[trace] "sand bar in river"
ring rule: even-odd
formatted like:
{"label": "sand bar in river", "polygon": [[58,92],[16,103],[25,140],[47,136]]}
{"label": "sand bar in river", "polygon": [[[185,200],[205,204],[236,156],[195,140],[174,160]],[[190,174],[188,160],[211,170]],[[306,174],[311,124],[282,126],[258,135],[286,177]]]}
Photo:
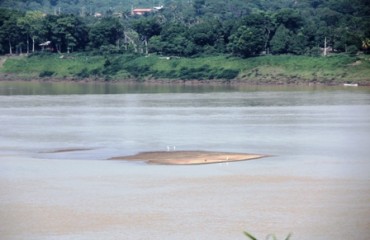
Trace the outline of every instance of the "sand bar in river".
{"label": "sand bar in river", "polygon": [[148,163],[155,164],[183,165],[204,164],[217,163],[237,161],[242,161],[256,159],[268,156],[266,155],[257,154],[239,153],[220,152],[204,151],[155,151],[153,152],[144,152],[129,156],[123,156],[110,158],[110,160],[117,160],[140,161],[144,161]]}

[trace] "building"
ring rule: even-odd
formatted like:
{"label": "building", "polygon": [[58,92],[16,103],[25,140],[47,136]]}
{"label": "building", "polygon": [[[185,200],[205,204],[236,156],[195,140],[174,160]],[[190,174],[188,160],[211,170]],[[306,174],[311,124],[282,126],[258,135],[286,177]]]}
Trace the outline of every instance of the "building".
{"label": "building", "polygon": [[101,13],[97,12],[94,14],[94,18],[95,17],[99,18],[103,16]]}
{"label": "building", "polygon": [[153,9],[149,8],[137,8],[132,10],[132,15],[144,15],[145,13],[149,13],[153,11]]}
{"label": "building", "polygon": [[158,11],[163,9],[164,8],[163,4],[162,6],[158,6],[151,8],[138,8],[132,9],[132,15],[144,15],[145,13],[149,13]]}

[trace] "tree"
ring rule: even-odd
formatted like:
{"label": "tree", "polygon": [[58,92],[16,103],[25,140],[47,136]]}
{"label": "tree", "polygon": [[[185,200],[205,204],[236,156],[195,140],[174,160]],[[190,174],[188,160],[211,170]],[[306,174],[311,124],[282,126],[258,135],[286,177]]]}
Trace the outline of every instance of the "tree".
{"label": "tree", "polygon": [[188,28],[181,24],[175,23],[166,23],[162,28],[160,35],[151,37],[150,42],[150,48],[152,51],[166,55],[187,56],[191,56],[197,53],[195,44],[191,40],[189,36],[189,32]]}
{"label": "tree", "polygon": [[296,34],[290,34],[290,37],[286,40],[288,40],[287,50],[289,54],[290,53],[298,55],[302,55],[306,53],[309,48],[307,42],[306,36],[301,32],[300,32]]}
{"label": "tree", "polygon": [[300,27],[304,25],[304,22],[302,18],[300,13],[298,11],[291,9],[282,9],[278,11],[275,16],[276,22],[279,25],[285,25],[283,26],[291,31],[295,31],[299,29]]}
{"label": "tree", "polygon": [[144,44],[145,50],[145,54],[148,54],[148,43],[149,39],[153,36],[159,35],[161,31],[161,27],[159,23],[153,18],[149,18],[151,19],[141,19],[135,22],[134,21],[133,27],[135,30],[139,35],[141,39]]}
{"label": "tree", "polygon": [[194,0],[193,7],[194,7],[195,15],[200,16],[198,15],[202,15],[202,8],[203,8],[205,4],[205,0]]}
{"label": "tree", "polygon": [[190,56],[196,53],[196,49],[194,44],[188,39],[182,36],[178,36],[174,38],[168,46],[167,44],[164,48],[164,51],[170,54],[172,54],[182,56]]}
{"label": "tree", "polygon": [[5,10],[1,9],[0,12],[0,35],[1,41],[3,46],[8,45],[8,49],[9,49],[8,53],[13,55],[13,48],[16,46],[21,46],[22,38],[22,32],[18,25],[17,24],[17,20],[21,15],[21,13],[16,11],[9,10]]}
{"label": "tree", "polygon": [[230,40],[228,47],[233,54],[245,57],[252,56],[258,54],[264,49],[264,45],[265,43],[263,37],[263,33],[264,33],[263,29],[254,27],[241,26],[236,32],[235,34],[231,35]]}
{"label": "tree", "polygon": [[305,0],[308,1],[311,7],[315,9],[318,8],[322,3],[323,5],[324,0]]}
{"label": "tree", "polygon": [[88,40],[88,29],[86,25],[82,20],[80,17],[74,16],[70,16],[72,17],[67,17],[66,22],[67,23],[65,26],[66,32],[65,36],[67,51],[82,50],[87,46]]}
{"label": "tree", "polygon": [[220,52],[224,51],[225,43],[223,29],[221,22],[217,20],[208,20],[192,26],[188,29],[188,35],[189,35],[188,39],[191,40],[197,49],[197,53],[209,53]]}
{"label": "tree", "polygon": [[341,14],[328,8],[321,8],[317,10],[317,15],[320,19],[321,20],[325,22],[326,26],[330,27],[334,27],[339,25],[340,24],[340,20],[343,19],[344,16]]}
{"label": "tree", "polygon": [[61,15],[57,16],[49,15],[44,18],[41,31],[43,37],[43,41],[51,41],[53,46],[57,52],[68,52],[76,50],[80,50],[84,49],[87,43],[88,39],[87,29],[86,25],[82,22],[80,18],[73,15]]}
{"label": "tree", "polygon": [[104,18],[100,20],[90,27],[89,38],[90,36],[90,43],[91,47],[96,48],[100,48],[101,46],[108,45],[118,45],[119,47],[119,40],[123,38],[124,29],[122,24],[120,23],[118,19],[110,17],[108,18]]}
{"label": "tree", "polygon": [[[146,53],[150,51],[175,54],[184,56],[197,54],[224,53],[228,51],[240,56],[247,56],[256,55],[264,51],[268,53],[272,47],[274,54],[286,53],[303,54],[309,49],[323,47],[324,39],[327,39],[327,44],[338,52],[349,52],[348,47],[353,45],[358,49],[363,49],[368,52],[368,48],[363,47],[363,40],[370,38],[370,7],[369,0],[280,0],[276,1],[258,0],[249,1],[237,0],[224,1],[220,0],[164,0],[164,9],[142,17],[132,16],[125,14],[124,20],[112,17],[120,13],[130,11],[130,4],[124,4],[120,1],[106,0],[102,1],[96,0],[0,0],[0,53],[29,52],[34,52],[37,48],[38,42],[51,41],[51,48],[58,52],[84,50],[87,45],[93,50],[102,48],[120,50],[121,46],[120,40],[124,37],[127,50],[128,42],[133,43],[136,52],[140,50]],[[96,11],[103,13],[109,12],[111,16],[103,18],[93,18],[92,13]],[[150,6],[159,1],[140,0],[138,4],[145,6]],[[55,12],[55,16],[42,14]],[[82,18],[75,17],[81,13]],[[65,15],[70,12],[76,15]],[[7,10],[11,8],[21,11]],[[181,50],[179,46],[186,49]]]}
{"label": "tree", "polygon": [[271,39],[276,29],[276,21],[273,17],[273,16],[266,13],[253,13],[255,14],[251,14],[244,18],[241,21],[244,26],[254,27],[260,29],[261,29],[262,36],[264,41],[264,50],[267,54],[269,51],[269,42]]}
{"label": "tree", "polygon": [[35,42],[39,35],[40,34],[43,15],[41,12],[37,11],[30,11],[25,14],[25,16],[18,18],[17,22],[21,29],[24,29],[26,34],[27,42],[27,55],[30,51],[29,46],[29,39],[32,39],[32,52],[35,52]]}
{"label": "tree", "polygon": [[271,47],[271,53],[276,54],[284,54],[288,52],[288,39],[289,39],[291,34],[289,30],[283,25],[280,25],[277,29],[270,43]]}
{"label": "tree", "polygon": [[149,41],[149,50],[147,51],[158,53],[163,53],[164,43],[164,41],[163,43],[160,36],[153,36]]}

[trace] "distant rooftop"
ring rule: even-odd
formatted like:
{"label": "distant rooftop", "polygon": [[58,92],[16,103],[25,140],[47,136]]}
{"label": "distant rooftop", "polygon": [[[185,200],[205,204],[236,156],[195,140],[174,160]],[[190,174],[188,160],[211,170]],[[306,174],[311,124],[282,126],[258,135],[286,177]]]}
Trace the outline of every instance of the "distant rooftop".
{"label": "distant rooftop", "polygon": [[135,8],[137,9],[133,9],[132,12],[133,15],[142,15],[146,13],[152,12],[154,10],[150,8]]}
{"label": "distant rooftop", "polygon": [[135,8],[132,10],[132,14],[135,15],[143,15],[143,14],[151,12],[160,10],[164,8],[163,6],[155,6],[157,7],[149,8]]}

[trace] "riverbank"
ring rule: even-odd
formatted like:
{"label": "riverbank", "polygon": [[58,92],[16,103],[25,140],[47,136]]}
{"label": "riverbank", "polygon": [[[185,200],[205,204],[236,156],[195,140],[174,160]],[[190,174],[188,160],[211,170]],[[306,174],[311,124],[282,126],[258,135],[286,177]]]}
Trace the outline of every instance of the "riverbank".
{"label": "riverbank", "polygon": [[263,84],[270,85],[296,84],[308,85],[312,84],[323,85],[342,85],[346,83],[355,83],[361,85],[370,85],[370,61],[367,55],[359,56],[337,55],[322,57],[294,56],[290,55],[264,56],[243,59],[224,55],[193,58],[162,57],[154,55],[149,56],[129,55],[118,55],[102,56],[90,55],[86,53],[77,53],[68,55],[48,54],[41,54],[19,57],[2,58],[3,64],[0,68],[0,80],[6,80],[11,81],[15,80],[60,81],[99,82],[116,82],[152,84],[219,85],[229,84],[234,85],[259,85]]}

